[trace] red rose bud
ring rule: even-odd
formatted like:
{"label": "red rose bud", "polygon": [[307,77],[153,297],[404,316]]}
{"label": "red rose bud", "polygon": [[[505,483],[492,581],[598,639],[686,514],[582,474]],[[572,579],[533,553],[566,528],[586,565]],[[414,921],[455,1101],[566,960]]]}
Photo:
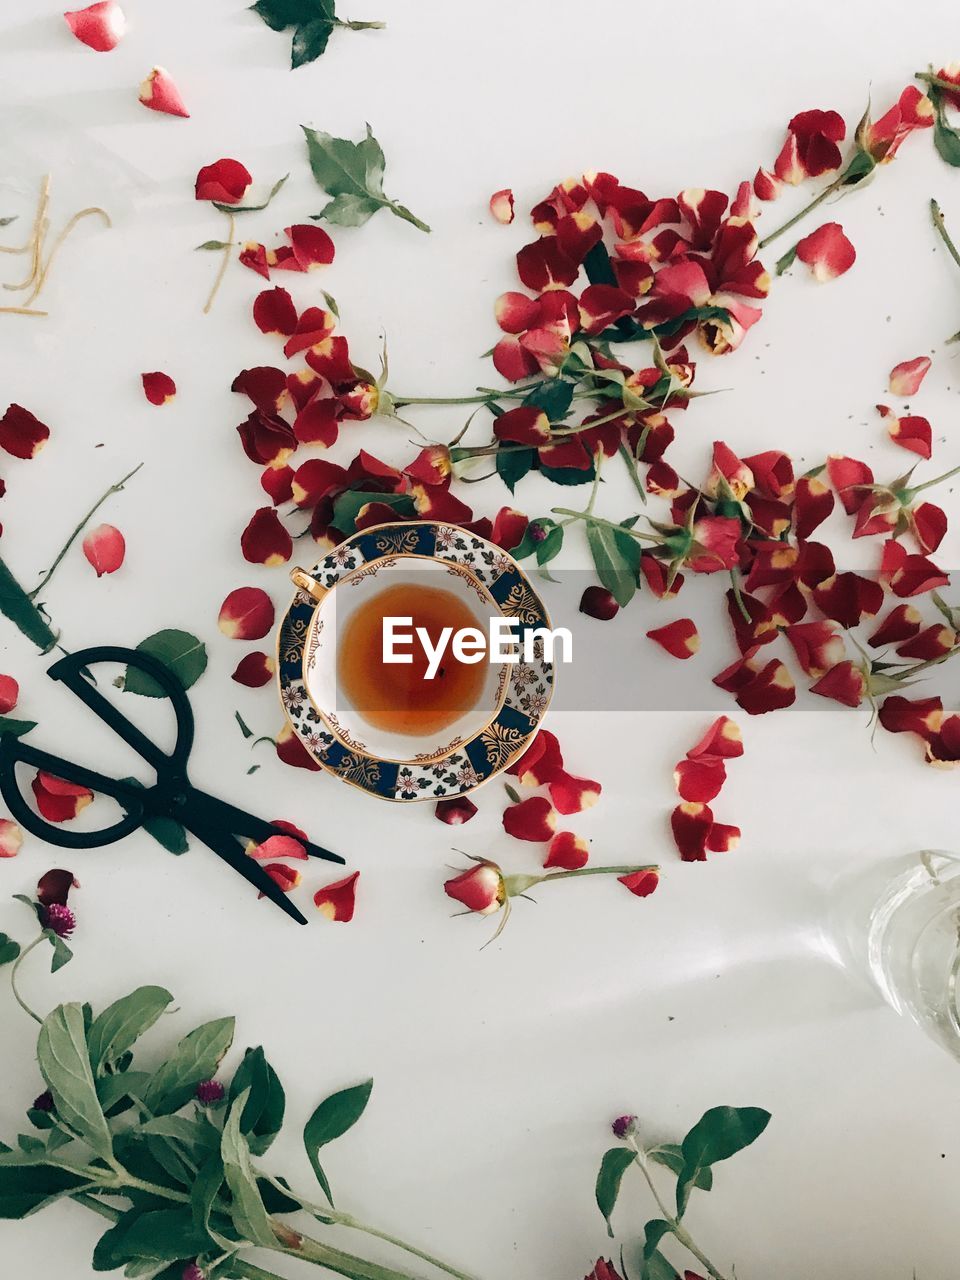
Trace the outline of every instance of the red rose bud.
{"label": "red rose bud", "polygon": [[535,842],[545,842],[551,839],[556,828],[557,816],[549,800],[544,797],[533,797],[509,806],[504,811],[502,817],[503,826],[507,833],[517,839]]}
{"label": "red rose bud", "polygon": [[0,858],[8,858],[16,856],[22,846],[23,840],[23,834],[19,826],[11,820],[6,818],[0,818]]}
{"label": "red rose bud", "polygon": [[678,793],[684,801],[703,803],[711,801],[718,795],[726,779],[726,770],[722,759],[710,758],[699,760],[692,760],[688,758],[679,762],[674,769],[674,781]]}
{"label": "red rose bud", "polygon": [[924,661],[932,660],[943,656],[951,651],[957,644],[957,634],[951,627],[941,624],[933,624],[920,631],[912,638],[900,644],[896,651],[899,656]]}
{"label": "red rose bud", "polygon": [[74,913],[68,906],[54,903],[41,909],[43,928],[50,930],[58,937],[64,939],[70,937],[76,928],[76,917]]}
{"label": "red rose bud", "polygon": [[244,165],[235,159],[223,158],[199,169],[195,184],[195,199],[202,201],[213,201],[223,204],[240,204],[252,181],[252,177]]}
{"label": "red rose bud", "polygon": [[551,799],[558,812],[565,816],[580,812],[595,805],[600,796],[602,789],[600,782],[574,776],[562,768],[549,780],[549,790]]}
{"label": "red rose bud", "polygon": [[238,683],[251,688],[260,688],[271,682],[275,673],[275,664],[273,659],[265,653],[257,651],[246,655],[240,661],[232,674],[232,679]]}
{"label": "red rose bud", "polygon": [[574,870],[585,866],[589,857],[589,841],[570,831],[561,831],[556,833],[550,843],[544,867]]}
{"label": "red rose bud", "polygon": [[199,1082],[195,1088],[195,1097],[200,1104],[206,1106],[216,1105],[224,1100],[225,1094],[224,1086],[217,1080],[212,1079]]}
{"label": "red rose bud", "polygon": [[140,85],[139,100],[144,106],[154,111],[182,117],[190,117],[178,89],[169,73],[163,68],[158,66],[153,68],[147,77]]}
{"label": "red rose bud", "polygon": [[671,827],[675,843],[683,861],[697,861],[706,859],[706,841],[713,822],[713,815],[708,805],[696,802],[685,802],[675,807],[671,815]]}
{"label": "red rose bud", "polygon": [[42,876],[38,882],[37,889],[37,900],[42,906],[59,905],[66,905],[71,889],[79,887],[79,883],[70,871],[57,868],[49,871]]}
{"label": "red rose bud", "polygon": [[469,821],[478,811],[477,807],[466,795],[438,801],[434,813],[436,818],[449,825],[461,825]]}
{"label": "red rose bud", "polygon": [[734,721],[724,715],[716,719],[701,739],[686,754],[689,760],[727,759],[742,756],[744,750],[740,728]]}
{"label": "red rose bud", "polygon": [[502,875],[498,866],[492,862],[480,861],[474,866],[445,882],[444,891],[448,896],[464,905],[468,911],[480,914],[491,914],[500,909],[506,900],[506,892]]}
{"label": "red rose bud", "polygon": [[289,723],[285,723],[275,741],[276,752],[279,759],[284,763],[292,767],[302,768],[308,771],[319,771],[321,766],[307,750]]}
{"label": "red rose bud", "polygon": [[866,692],[867,682],[863,671],[851,661],[844,661],[835,666],[811,686],[811,692],[837,701],[854,708],[859,706]]}
{"label": "red rose bud", "polygon": [[255,512],[241,536],[241,548],[244,558],[251,563],[261,564],[267,567],[275,567],[288,561],[292,553],[292,539],[290,534],[280,521],[274,507],[262,507]]}
{"label": "red rose bud", "polygon": [[737,847],[741,838],[740,827],[714,822],[706,838],[706,849],[711,852],[729,852]]}
{"label": "red rose bud", "polygon": [[0,448],[15,457],[26,460],[33,459],[46,442],[50,434],[49,428],[23,407],[14,403],[9,406],[0,421]]}
{"label": "red rose bud", "polygon": [[586,587],[580,600],[579,611],[598,620],[611,620],[619,611],[620,606],[610,591],[603,587],[595,585]]}
{"label": "red rose bud", "polygon": [[253,319],[260,331],[266,334],[288,337],[293,334],[297,327],[298,316],[291,296],[287,290],[279,286],[259,293],[253,304]]}
{"label": "red rose bud", "polygon": [[563,759],[558,739],[552,732],[542,728],[524,754],[506,771],[518,777],[522,786],[535,787],[550,783],[562,772]]}
{"label": "red rose bud", "polygon": [[736,567],[739,562],[737,547],[742,531],[740,521],[730,517],[715,516],[702,518],[694,523],[692,531],[694,547],[686,558],[691,570],[698,573],[711,573]]}
{"label": "red rose bud", "polygon": [[514,197],[511,189],[503,189],[496,192],[490,197],[489,208],[494,218],[502,224],[506,225],[512,223],[514,216]]}
{"label": "red rose bud", "polygon": [[889,377],[889,390],[891,394],[905,398],[913,396],[918,391],[921,384],[931,366],[931,359],[925,355],[897,364],[891,371]]}
{"label": "red rose bud", "polygon": [[796,257],[808,265],[815,280],[821,283],[835,279],[850,269],[856,260],[856,250],[844,233],[840,223],[832,222],[823,225],[799,241],[796,247]]}
{"label": "red rose bud", "polygon": [[98,52],[110,51],[115,48],[126,32],[126,19],[120,7],[114,0],[102,0],[83,9],[65,12],[63,16],[74,36],[81,42]]}
{"label": "red rose bud", "polygon": [[754,477],[750,468],[723,442],[715,440],[713,448],[713,466],[704,486],[704,491],[711,499],[719,496],[732,497],[739,502],[754,486]]}
{"label": "red rose bud", "polygon": [[141,374],[141,381],[145,396],[149,403],[155,406],[162,406],[174,398],[177,390],[174,380],[164,372],[157,371]]}
{"label": "red rose bud", "polygon": [[858,129],[857,140],[862,150],[877,163],[890,163],[905,138],[916,129],[933,126],[934,120],[934,109],[931,100],[912,85],[902,91],[899,100],[875,123],[866,116]]}
{"label": "red rose bud", "polygon": [[640,897],[650,896],[656,889],[659,883],[659,871],[655,869],[642,869],[625,875],[618,876],[618,881],[622,884],[634,895]]}
{"label": "red rose bud", "polygon": [[0,714],[7,714],[16,707],[19,696],[19,685],[15,678],[8,675],[0,675]]}
{"label": "red rose bud", "polygon": [[314,896],[314,902],[319,911],[330,921],[348,922],[353,919],[355,908],[356,887],[360,872],[356,872],[343,879],[326,886],[318,891]]}
{"label": "red rose bud", "polygon": [[274,624],[274,608],[268,595],[262,589],[253,587],[241,587],[231,592],[224,601],[219,612],[218,625],[222,633],[231,638],[242,640],[256,640],[266,635]]}
{"label": "red rose bud", "polygon": [[93,800],[93,792],[87,787],[69,782],[42,771],[38,771],[31,784],[38,811],[47,820],[56,823],[60,823],[72,820]]}
{"label": "red rose bud", "polygon": [[690,618],[683,618],[674,622],[647,632],[647,637],[659,644],[666,652],[679,659],[685,660],[691,657],[700,649],[700,638],[694,623]]}
{"label": "red rose bud", "polygon": [[602,1259],[598,1259],[593,1270],[589,1275],[585,1277],[585,1280],[623,1280],[611,1262]]}
{"label": "red rose bud", "polygon": [[89,532],[83,539],[82,548],[84,555],[96,572],[98,578],[116,571],[121,567],[125,554],[125,541],[121,532],[112,525],[102,524]]}

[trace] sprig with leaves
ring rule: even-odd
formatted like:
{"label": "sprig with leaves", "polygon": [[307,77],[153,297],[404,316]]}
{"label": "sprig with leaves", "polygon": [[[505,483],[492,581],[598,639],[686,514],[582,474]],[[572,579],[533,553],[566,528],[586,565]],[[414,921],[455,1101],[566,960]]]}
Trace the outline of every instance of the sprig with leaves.
{"label": "sprig with leaves", "polygon": [[292,30],[291,69],[295,69],[318,59],[325,51],[333,31],[338,28],[352,30],[382,29],[386,24],[379,21],[341,20],[336,13],[336,0],[258,0],[251,7],[272,30],[279,32]]}
{"label": "sprig with leaves", "polygon": [[[639,1128],[636,1116],[622,1116],[613,1123],[613,1133],[624,1144],[610,1149],[603,1156],[596,1184],[596,1201],[612,1238],[611,1216],[617,1204],[624,1175],[636,1165],[656,1203],[660,1216],[646,1223],[637,1261],[639,1280],[677,1280],[677,1272],[660,1250],[660,1244],[671,1236],[697,1260],[712,1280],[724,1280],[723,1275],[694,1241],[684,1222],[693,1189],[712,1190],[714,1165],[729,1158],[755,1141],[767,1126],[771,1114],[759,1108],[719,1106],[708,1110],[679,1143],[659,1143],[645,1147],[639,1140]],[[674,1210],[668,1208],[652,1176],[651,1164],[667,1169],[676,1179]]]}
{"label": "sprig with leaves", "polygon": [[367,123],[365,137],[358,144],[302,125],[307,144],[310,166],[316,181],[333,199],[312,219],[344,226],[360,226],[381,208],[387,208],[396,216],[427,233],[432,229],[406,207],[384,193],[383,182],[386,162],[382,148]]}
{"label": "sprig with leaves", "polygon": [[[205,1022],[168,1047],[158,1066],[148,1067],[135,1060],[142,1039],[170,1009],[172,994],[160,986],[142,986],[96,1013],[89,1003],[61,1003],[42,1019],[18,996],[23,1008],[40,1023],[36,1057],[47,1088],[27,1114],[36,1132],[19,1134],[15,1147],[0,1143],[0,1219],[22,1219],[69,1197],[111,1223],[93,1251],[94,1270],[122,1270],[132,1280],[229,1280],[281,1280],[277,1273],[249,1260],[252,1248],[308,1263],[352,1280],[415,1280],[409,1272],[352,1253],[300,1228],[303,1222],[365,1233],[457,1280],[470,1280],[466,1273],[336,1207],[320,1153],[357,1123],[369,1102],[372,1080],[342,1089],[321,1102],[303,1128],[303,1143],[320,1190],[307,1196],[259,1166],[284,1124],[285,1090],[261,1047],[247,1049],[227,1084],[214,1079],[234,1040],[235,1018],[223,1017]],[[41,935],[26,948],[0,934],[0,964],[11,964],[14,974],[29,952],[48,938],[54,945],[54,970],[71,958],[62,938],[72,932],[76,920],[65,904],[58,909],[26,900],[40,917]]]}

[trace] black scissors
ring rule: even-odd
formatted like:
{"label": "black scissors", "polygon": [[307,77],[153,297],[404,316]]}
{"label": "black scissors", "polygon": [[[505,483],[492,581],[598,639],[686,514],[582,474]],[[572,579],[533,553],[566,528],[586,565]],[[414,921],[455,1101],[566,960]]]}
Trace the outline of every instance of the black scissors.
{"label": "black scissors", "polygon": [[[12,816],[23,828],[50,843],[68,848],[87,849],[111,844],[136,830],[147,816],[172,817],[218,854],[224,861],[301,925],[308,922],[264,869],[248,855],[238,836],[249,836],[259,843],[273,835],[285,833],[275,826],[193,787],[187,777],[187,765],[194,738],[194,720],[188,696],[175,673],[149,654],[119,646],[99,646],[81,650],[55,662],[46,675],[64,684],[156,771],[156,784],[146,787],[111,778],[37,748],[10,734],[0,734],[0,792]],[[75,832],[56,827],[35,813],[24,797],[16,778],[16,766],[19,761],[114,798],[127,815],[112,826],[93,832]],[[92,685],[87,668],[105,662],[126,664],[153,678],[173,704],[178,735],[172,753],[166,754]],[[323,848],[301,840],[308,855],[343,864],[344,858]]]}

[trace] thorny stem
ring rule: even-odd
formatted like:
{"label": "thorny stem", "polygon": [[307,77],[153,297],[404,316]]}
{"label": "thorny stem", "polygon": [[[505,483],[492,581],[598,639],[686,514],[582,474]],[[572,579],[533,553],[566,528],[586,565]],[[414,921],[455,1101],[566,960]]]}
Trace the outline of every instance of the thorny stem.
{"label": "thorny stem", "polygon": [[763,249],[798,223],[843,186],[844,177],[842,173],[829,184],[810,202],[796,214],[771,233],[758,242],[758,250]]}
{"label": "thorny stem", "polygon": [[11,987],[15,1000],[24,1012],[38,1024],[42,1024],[43,1020],[23,999],[17,987],[17,977],[19,969],[25,957],[47,937],[44,929],[33,941],[22,950],[13,965],[11,972]]}
{"label": "thorny stem", "polygon": [[947,230],[941,208],[935,198],[931,198],[930,205],[931,217],[935,228],[955,263],[960,267],[960,252],[957,248]]}
{"label": "thorny stem", "polygon": [[908,491],[911,497],[922,491],[945,481],[960,473],[960,465],[943,474],[930,480],[911,486]]}
{"label": "thorny stem", "polygon": [[540,882],[580,876],[599,874],[611,874],[624,875],[644,871],[654,871],[659,870],[659,864],[649,864],[640,866],[632,865],[590,867],[552,872],[540,878]]}
{"label": "thorny stem", "polygon": [[645,1179],[663,1218],[669,1225],[671,1231],[680,1244],[688,1250],[706,1269],[712,1280],[724,1280],[722,1275],[695,1243],[687,1230],[682,1225],[679,1220],[670,1213],[658,1191],[647,1166],[645,1154],[631,1138],[630,1143],[634,1151],[634,1159]]}
{"label": "thorny stem", "polygon": [[203,314],[209,314],[220,288],[230,261],[236,232],[235,217],[233,213],[228,213],[228,231],[219,268],[203,310]]}
{"label": "thorny stem", "polygon": [[28,593],[28,598],[33,602],[47,585],[58,567],[74,542],[103,503],[112,495],[123,490],[126,482],[130,479],[141,469],[144,464],[140,463],[119,481],[115,483],[106,490],[86,514],[70,535],[41,581],[37,587]]}

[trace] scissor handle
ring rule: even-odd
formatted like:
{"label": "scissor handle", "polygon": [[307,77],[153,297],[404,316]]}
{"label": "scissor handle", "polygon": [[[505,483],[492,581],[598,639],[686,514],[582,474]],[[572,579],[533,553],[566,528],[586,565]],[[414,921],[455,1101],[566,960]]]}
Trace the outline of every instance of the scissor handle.
{"label": "scissor handle", "polygon": [[[186,768],[194,737],[194,720],[188,697],[178,677],[163,663],[149,654],[122,646],[94,646],[70,654],[54,663],[46,672],[49,677],[64,684],[120,737],[160,774],[171,770],[186,779]],[[168,755],[155,744],[112,703],[97,690],[85,673],[85,668],[103,662],[117,662],[136,668],[152,678],[161,687],[173,706],[177,727],[177,736],[173,751]]]}
{"label": "scissor handle", "polygon": [[[50,843],[64,848],[87,849],[107,845],[123,838],[141,826],[146,809],[143,790],[122,781],[108,777],[34,747],[13,735],[5,733],[0,736],[0,792],[11,815],[26,831]],[[124,817],[112,826],[96,831],[71,831],[48,821],[36,813],[25,799],[16,778],[16,765],[21,762],[116,799],[126,812]]]}

